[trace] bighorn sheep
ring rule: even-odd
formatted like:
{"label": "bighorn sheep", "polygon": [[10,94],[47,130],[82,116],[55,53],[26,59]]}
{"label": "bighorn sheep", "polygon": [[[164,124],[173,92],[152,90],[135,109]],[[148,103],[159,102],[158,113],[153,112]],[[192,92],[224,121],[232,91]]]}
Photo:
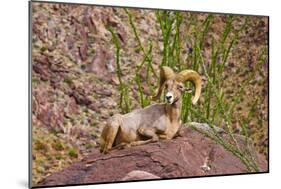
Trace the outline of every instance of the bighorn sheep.
{"label": "bighorn sheep", "polygon": [[157,95],[151,98],[154,100],[159,99],[163,90],[165,87],[167,92],[165,96],[166,103],[157,103],[149,106],[142,109],[138,109],[124,115],[118,114],[115,115],[109,119],[106,125],[103,129],[100,139],[100,151],[104,153],[109,152],[107,151],[114,147],[129,145],[127,146],[135,145],[139,145],[157,141],[160,139],[171,139],[178,134],[181,124],[180,118],[181,106],[181,97],[183,92],[189,92],[192,90],[184,88],[184,82],[189,81],[193,82],[195,89],[195,94],[192,100],[193,105],[197,102],[201,93],[201,79],[198,73],[192,70],[184,70],[179,73],[175,74],[173,70],[169,67],[164,66],[160,70],[160,83]]}

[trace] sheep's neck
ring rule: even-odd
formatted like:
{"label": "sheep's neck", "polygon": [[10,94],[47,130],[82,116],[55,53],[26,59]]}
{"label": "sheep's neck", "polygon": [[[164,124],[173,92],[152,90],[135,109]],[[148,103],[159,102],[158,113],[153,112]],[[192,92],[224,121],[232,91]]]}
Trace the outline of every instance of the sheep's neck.
{"label": "sheep's neck", "polygon": [[180,118],[181,104],[181,100],[178,100],[178,101],[170,105],[171,104],[167,104],[166,107],[166,112],[170,121],[170,124],[166,125],[168,126],[165,132],[166,136],[167,139],[171,139],[175,136],[178,131],[180,127]]}
{"label": "sheep's neck", "polygon": [[171,122],[174,123],[178,123],[180,120],[181,104],[181,99],[178,100],[178,101],[172,104],[167,104],[166,106],[166,110],[169,116]]}

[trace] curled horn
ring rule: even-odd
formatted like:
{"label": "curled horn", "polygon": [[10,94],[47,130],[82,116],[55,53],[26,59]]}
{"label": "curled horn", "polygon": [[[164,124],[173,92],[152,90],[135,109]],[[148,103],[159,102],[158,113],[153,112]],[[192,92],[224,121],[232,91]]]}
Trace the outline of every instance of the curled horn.
{"label": "curled horn", "polygon": [[165,66],[164,66],[160,68],[160,81],[158,91],[156,95],[152,97],[152,100],[156,100],[160,98],[162,91],[163,90],[165,81],[170,79],[174,77],[175,75],[174,71],[169,67]]}
{"label": "curled horn", "polygon": [[176,75],[176,80],[181,82],[183,83],[187,81],[191,81],[194,84],[195,88],[195,94],[192,99],[192,103],[195,104],[198,100],[200,96],[201,92],[201,87],[202,83],[200,75],[196,72],[192,70],[184,70],[182,71]]}

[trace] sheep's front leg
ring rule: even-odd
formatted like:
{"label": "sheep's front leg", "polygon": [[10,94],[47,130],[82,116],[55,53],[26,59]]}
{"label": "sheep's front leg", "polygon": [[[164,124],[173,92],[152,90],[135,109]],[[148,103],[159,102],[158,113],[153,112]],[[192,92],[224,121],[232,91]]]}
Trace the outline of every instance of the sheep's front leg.
{"label": "sheep's front leg", "polygon": [[143,136],[150,139],[147,140],[147,141],[156,142],[160,139],[159,138],[157,134],[156,133],[154,128],[147,128],[141,127],[138,129],[138,133],[142,136]]}
{"label": "sheep's front leg", "polygon": [[177,137],[182,137],[183,135],[182,126],[177,127],[176,125],[174,130],[172,127],[172,129],[167,131],[163,134],[160,134],[158,135],[160,139],[165,139],[169,140]]}
{"label": "sheep's front leg", "polygon": [[157,142],[159,139],[154,129],[148,128],[140,127],[137,131],[139,135],[143,136],[144,137],[148,138],[148,140],[140,141],[135,141],[128,144],[127,146],[133,146],[142,145],[153,142]]}
{"label": "sheep's front leg", "polygon": [[118,144],[118,145],[113,147],[112,149],[117,149],[121,150],[119,149],[125,149],[123,148],[128,147],[142,145],[152,142],[152,139],[148,139],[150,140],[140,141],[136,141],[129,143],[124,143]]}
{"label": "sheep's front leg", "polygon": [[160,134],[159,137],[161,139],[167,139],[167,135],[165,134]]}
{"label": "sheep's front leg", "polygon": [[153,140],[151,139],[147,139],[149,140],[141,141],[135,141],[128,144],[127,143],[127,147],[135,146],[147,144],[153,142]]}
{"label": "sheep's front leg", "polygon": [[182,129],[182,127],[180,127],[174,137],[174,138],[177,137],[183,137],[184,133]]}
{"label": "sheep's front leg", "polygon": [[128,147],[128,143],[123,142],[111,148],[114,149],[120,149],[118,150],[123,149],[124,149],[127,145]]}

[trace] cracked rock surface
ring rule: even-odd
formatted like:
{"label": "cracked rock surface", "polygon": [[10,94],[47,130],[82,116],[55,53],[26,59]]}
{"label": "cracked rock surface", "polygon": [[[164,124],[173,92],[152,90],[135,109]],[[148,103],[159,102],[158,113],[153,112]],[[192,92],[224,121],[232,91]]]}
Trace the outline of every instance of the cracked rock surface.
{"label": "cracked rock surface", "polygon": [[[97,149],[82,160],[61,171],[55,173],[39,182],[37,186],[46,186],[72,184],[110,182],[128,180],[157,179],[162,178],[190,177],[197,176],[213,175],[228,174],[245,173],[249,172],[241,160],[218,144],[193,129],[187,127],[182,130],[182,136],[176,138],[172,140],[163,140],[159,142],[128,148],[121,150],[113,150],[106,154],[101,154]],[[261,173],[268,170],[267,162],[261,154],[256,154],[256,159],[259,165]],[[245,147],[243,139],[237,136],[237,140],[242,148]],[[227,137],[222,134],[223,137]]]}

